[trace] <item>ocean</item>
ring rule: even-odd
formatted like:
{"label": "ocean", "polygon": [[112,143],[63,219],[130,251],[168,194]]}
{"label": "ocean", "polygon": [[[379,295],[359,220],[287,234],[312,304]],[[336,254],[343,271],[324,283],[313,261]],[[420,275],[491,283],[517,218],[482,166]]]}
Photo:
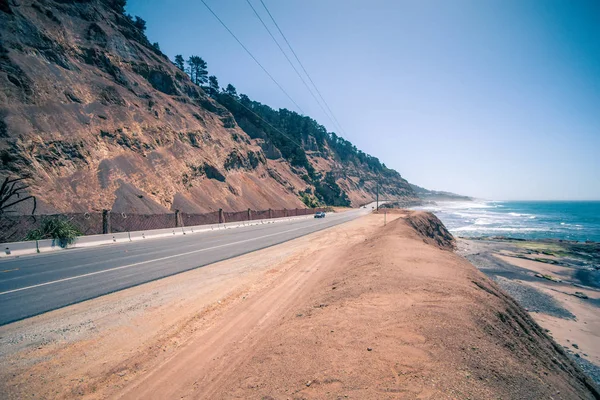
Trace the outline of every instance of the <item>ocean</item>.
{"label": "ocean", "polygon": [[542,239],[547,238],[580,241],[592,240],[600,243],[600,201],[479,201],[441,202],[435,204],[427,205],[415,208],[432,212],[443,222],[453,235],[461,237],[483,237],[500,236],[524,239]]}

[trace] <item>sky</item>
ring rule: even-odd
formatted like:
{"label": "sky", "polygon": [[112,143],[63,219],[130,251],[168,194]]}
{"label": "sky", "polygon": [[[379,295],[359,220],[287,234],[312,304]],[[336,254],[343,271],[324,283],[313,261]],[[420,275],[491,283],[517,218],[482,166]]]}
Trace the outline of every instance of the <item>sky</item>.
{"label": "sky", "polygon": [[[494,200],[600,200],[600,1],[554,0],[263,0],[340,124],[341,131],[315,101],[252,10],[250,1],[285,50],[285,44],[258,0],[204,0],[307,115],[396,170],[410,182],[430,189],[443,190]],[[209,74],[217,76],[222,87],[231,82],[239,92],[274,108],[285,108],[300,112],[199,0],[128,0],[127,12],[146,19],[148,40],[159,43],[162,51],[172,59],[176,54],[201,56],[208,64]]]}

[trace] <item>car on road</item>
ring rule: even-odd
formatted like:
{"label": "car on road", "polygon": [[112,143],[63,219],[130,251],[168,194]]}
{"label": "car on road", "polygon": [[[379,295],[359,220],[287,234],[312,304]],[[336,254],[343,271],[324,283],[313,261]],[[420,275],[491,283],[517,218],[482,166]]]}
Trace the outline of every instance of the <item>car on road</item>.
{"label": "car on road", "polygon": [[314,218],[325,218],[325,212],[317,212],[316,214],[315,212]]}

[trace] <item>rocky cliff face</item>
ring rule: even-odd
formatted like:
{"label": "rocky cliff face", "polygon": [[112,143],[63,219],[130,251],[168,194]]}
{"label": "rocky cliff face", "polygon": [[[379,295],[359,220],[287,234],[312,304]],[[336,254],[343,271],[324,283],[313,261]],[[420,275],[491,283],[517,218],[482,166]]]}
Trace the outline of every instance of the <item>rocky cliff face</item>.
{"label": "rocky cliff face", "polygon": [[[209,96],[149,43],[142,31],[123,14],[119,0],[56,0],[52,1],[0,0],[0,176],[29,176],[30,190],[38,199],[38,212],[93,211],[107,208],[119,212],[157,213],[177,209],[188,212],[205,212],[222,208],[228,210],[304,207],[299,194],[314,191],[316,181],[306,180],[306,170],[292,166],[275,145],[247,134],[230,111]],[[314,169],[323,175],[331,171],[340,187],[355,205],[369,201],[375,193],[375,174],[356,165],[342,162],[333,151],[311,151],[312,142],[308,140],[302,144]],[[396,174],[381,187],[382,195],[413,197],[414,193],[406,181]]]}
{"label": "rocky cliff face", "polygon": [[416,233],[422,238],[424,242],[438,247],[445,250],[454,250],[456,246],[456,243],[454,238],[444,225],[434,214],[427,212],[412,211],[408,213],[405,219],[405,223],[413,228]]}

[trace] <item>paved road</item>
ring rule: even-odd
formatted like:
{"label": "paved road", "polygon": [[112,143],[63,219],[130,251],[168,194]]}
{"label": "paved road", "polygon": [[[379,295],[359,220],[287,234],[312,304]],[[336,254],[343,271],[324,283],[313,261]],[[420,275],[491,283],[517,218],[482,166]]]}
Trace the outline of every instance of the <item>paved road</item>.
{"label": "paved road", "polygon": [[116,291],[179,273],[277,244],[323,229],[352,220],[371,211],[371,204],[365,208],[337,214],[328,214],[325,219],[305,219],[200,233],[169,238],[158,238],[141,241],[88,248],[67,250],[0,260],[0,325],[6,324]]}

